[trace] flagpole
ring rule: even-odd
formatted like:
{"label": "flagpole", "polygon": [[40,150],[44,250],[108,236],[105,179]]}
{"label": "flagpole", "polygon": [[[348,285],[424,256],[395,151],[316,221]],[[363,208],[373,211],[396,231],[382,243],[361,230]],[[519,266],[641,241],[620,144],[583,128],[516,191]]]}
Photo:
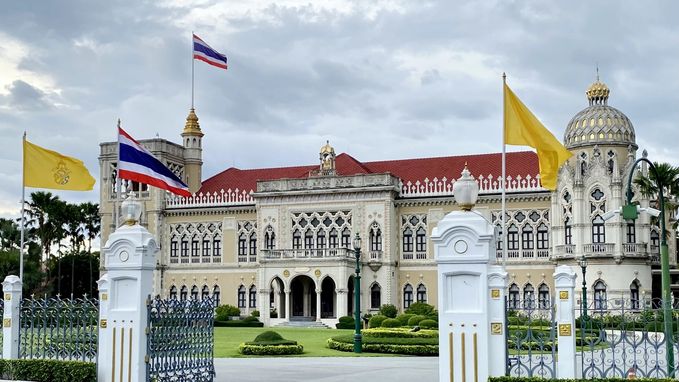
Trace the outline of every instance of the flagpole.
{"label": "flagpole", "polygon": [[119,218],[119,208],[121,197],[122,188],[122,184],[120,176],[120,151],[119,136],[120,134],[118,129],[121,127],[121,123],[120,118],[118,118],[116,134],[117,140],[117,146],[116,179],[116,198],[114,204],[113,219],[114,231],[116,230]]}
{"label": "flagpole", "polygon": [[19,278],[23,283],[24,260],[25,232],[25,150],[26,132],[24,131],[22,142],[22,183],[21,206],[21,215],[20,238],[20,261]]}
{"label": "flagpole", "polygon": [[194,33],[192,30],[191,43],[191,70],[192,68],[191,77],[191,109],[194,109],[194,76],[195,71],[194,68],[195,64],[195,60],[193,56],[193,39]]}
{"label": "flagpole", "polygon": [[506,216],[506,152],[505,129],[505,105],[506,101],[505,98],[506,74],[503,72],[502,76],[503,80],[503,117],[502,140],[502,177],[501,192],[502,228],[502,264],[503,270],[506,270],[507,254],[507,239]]}

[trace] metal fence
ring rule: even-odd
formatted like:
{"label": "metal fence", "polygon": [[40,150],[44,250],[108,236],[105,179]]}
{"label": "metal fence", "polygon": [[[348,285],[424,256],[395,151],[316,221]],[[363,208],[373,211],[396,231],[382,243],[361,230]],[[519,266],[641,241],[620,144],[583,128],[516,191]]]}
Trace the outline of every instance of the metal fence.
{"label": "metal fence", "polygon": [[214,303],[212,298],[183,300],[156,298],[147,300],[148,323],[147,336],[147,381],[161,382],[172,381],[212,382],[215,375],[213,360],[213,335]]}
{"label": "metal fence", "polygon": [[73,299],[57,297],[51,298],[46,297],[37,299],[33,297],[23,299],[21,303],[19,338],[19,358],[74,360],[95,362],[97,356],[99,304],[97,299],[86,297]]}
{"label": "metal fence", "polygon": [[549,300],[537,301],[531,299],[522,301],[505,300],[506,308],[506,332],[507,354],[506,375],[518,377],[556,378],[556,359],[557,337],[553,302]]}

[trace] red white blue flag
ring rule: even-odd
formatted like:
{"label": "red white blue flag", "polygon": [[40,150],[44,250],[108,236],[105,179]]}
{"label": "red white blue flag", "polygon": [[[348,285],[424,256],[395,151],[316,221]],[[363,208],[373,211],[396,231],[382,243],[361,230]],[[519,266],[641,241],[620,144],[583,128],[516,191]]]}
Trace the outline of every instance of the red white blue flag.
{"label": "red white blue flag", "polygon": [[146,184],[162,189],[166,190],[178,195],[187,197],[191,196],[187,185],[183,182],[168,168],[119,126],[118,131],[119,154],[118,175],[121,179],[126,179]]}
{"label": "red white blue flag", "polygon": [[227,70],[227,57],[213,49],[199,37],[193,34],[193,58],[203,61],[209,64]]}

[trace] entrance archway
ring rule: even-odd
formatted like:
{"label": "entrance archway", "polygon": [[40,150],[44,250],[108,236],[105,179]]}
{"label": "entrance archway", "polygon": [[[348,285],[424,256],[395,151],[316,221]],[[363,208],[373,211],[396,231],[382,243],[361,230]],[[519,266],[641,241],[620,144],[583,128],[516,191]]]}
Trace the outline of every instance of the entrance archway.
{"label": "entrance archway", "polygon": [[291,308],[292,310],[291,319],[302,318],[315,319],[316,315],[316,302],[315,283],[309,276],[301,275],[294,278],[291,282]]}
{"label": "entrance archway", "polygon": [[347,289],[347,295],[348,299],[347,304],[347,311],[349,316],[353,316],[354,312],[354,303],[355,299],[354,294],[354,276],[350,276],[348,280]]}
{"label": "entrance archway", "polygon": [[275,277],[271,282],[270,289],[270,294],[269,303],[271,318],[286,318],[285,305],[284,283],[279,277]]}
{"label": "entrance archway", "polygon": [[335,310],[336,302],[336,291],[335,293],[336,286],[334,280],[329,276],[322,281],[321,286],[321,318],[335,318],[336,316]]}

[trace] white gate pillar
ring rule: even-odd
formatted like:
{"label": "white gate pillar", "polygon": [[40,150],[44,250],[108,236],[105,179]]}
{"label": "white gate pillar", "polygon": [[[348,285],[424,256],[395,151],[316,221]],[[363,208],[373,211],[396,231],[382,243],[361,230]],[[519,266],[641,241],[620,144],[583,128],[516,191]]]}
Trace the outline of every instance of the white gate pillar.
{"label": "white gate pillar", "polygon": [[121,380],[136,382],[146,381],[146,369],[147,342],[145,331],[147,327],[147,300],[153,290],[153,274],[155,267],[155,255],[158,249],[155,239],[146,229],[138,224],[142,206],[132,193],[122,204],[121,209],[126,221],[124,225],[111,234],[102,251],[104,256],[106,273],[98,282],[100,291],[100,313],[99,346],[97,382],[111,382]]}
{"label": "white gate pillar", "polygon": [[469,211],[454,211],[445,216],[433,230],[431,238],[434,245],[435,256],[438,266],[439,348],[439,381],[486,381],[489,376],[504,375],[505,349],[503,332],[504,322],[504,305],[503,301],[505,273],[498,267],[493,265],[495,253],[495,228],[479,214]]}
{"label": "white gate pillar", "polygon": [[558,347],[557,378],[570,379],[575,379],[576,361],[576,341],[575,337],[576,333],[574,309],[574,293],[576,274],[570,266],[563,265],[556,268],[554,275],[556,294],[556,300],[555,304],[558,335]]}
{"label": "white gate pillar", "polygon": [[3,359],[18,359],[19,351],[20,308],[22,297],[22,281],[16,275],[8,275],[2,283],[4,304],[3,323]]}

